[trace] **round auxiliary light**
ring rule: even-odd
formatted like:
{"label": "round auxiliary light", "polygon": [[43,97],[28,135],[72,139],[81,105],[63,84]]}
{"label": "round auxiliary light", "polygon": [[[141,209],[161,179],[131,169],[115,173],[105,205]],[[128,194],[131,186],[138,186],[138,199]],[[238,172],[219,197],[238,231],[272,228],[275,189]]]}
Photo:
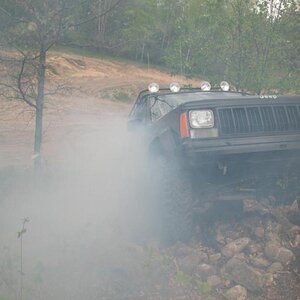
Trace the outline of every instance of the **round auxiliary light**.
{"label": "round auxiliary light", "polygon": [[202,91],[210,91],[211,89],[211,84],[209,82],[205,81],[203,82],[202,82],[200,87]]}
{"label": "round auxiliary light", "polygon": [[170,90],[174,93],[178,93],[179,92],[181,88],[179,84],[175,82],[173,82],[172,84],[171,82],[169,89],[170,87]]}
{"label": "round auxiliary light", "polygon": [[149,84],[148,88],[149,92],[154,93],[155,93],[159,91],[159,85],[156,83],[152,83],[150,84]]}
{"label": "round auxiliary light", "polygon": [[230,90],[230,86],[228,82],[224,81],[223,80],[220,84],[221,90],[224,91],[229,91]]}

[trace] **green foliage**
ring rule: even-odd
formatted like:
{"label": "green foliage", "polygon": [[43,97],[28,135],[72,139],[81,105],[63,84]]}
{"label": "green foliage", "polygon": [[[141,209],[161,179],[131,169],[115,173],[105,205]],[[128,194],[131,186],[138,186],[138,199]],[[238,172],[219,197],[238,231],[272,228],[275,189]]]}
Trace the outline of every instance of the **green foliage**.
{"label": "green foliage", "polygon": [[[149,64],[157,64],[165,66],[174,74],[180,74],[190,77],[203,77],[215,83],[225,79],[233,84],[237,89],[251,91],[259,93],[263,92],[282,93],[290,91],[300,92],[300,60],[299,56],[300,46],[300,18],[296,0],[283,0],[281,7],[275,7],[271,13],[270,1],[266,0],[259,1],[241,0],[124,0],[103,16],[107,9],[111,8],[118,0],[89,0],[85,1],[57,0],[50,1],[32,0],[21,1],[17,0],[2,0],[0,6],[0,21],[2,40],[7,44],[15,43],[19,46],[36,47],[41,36],[49,42],[55,38],[61,24],[56,18],[59,7],[65,7],[65,15],[60,17],[65,23],[59,40],[64,45],[78,46],[106,54],[125,57]],[[39,14],[34,14],[24,3],[31,3]],[[11,16],[24,20],[24,22],[14,22]],[[73,23],[78,25],[68,26]]]}
{"label": "green foliage", "polygon": [[206,282],[197,281],[197,287],[198,291],[202,294],[207,294],[211,292],[212,291],[212,287]]}
{"label": "green foliage", "polygon": [[117,88],[113,89],[109,89],[102,92],[101,91],[101,96],[104,98],[115,101],[124,102],[129,102],[133,100],[135,92],[134,91],[129,89],[129,88]]}
{"label": "green foliage", "polygon": [[191,284],[192,282],[192,277],[179,270],[176,273],[175,280],[179,283],[187,285],[185,284]]}

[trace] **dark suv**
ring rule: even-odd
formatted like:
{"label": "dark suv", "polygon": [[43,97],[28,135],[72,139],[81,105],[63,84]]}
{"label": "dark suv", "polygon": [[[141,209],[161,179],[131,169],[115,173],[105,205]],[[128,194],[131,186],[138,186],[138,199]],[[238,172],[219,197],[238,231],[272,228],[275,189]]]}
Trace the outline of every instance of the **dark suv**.
{"label": "dark suv", "polygon": [[[263,177],[259,180],[266,180],[265,174],[273,175],[281,172],[289,166],[300,162],[300,96],[253,95],[230,91],[226,82],[221,82],[222,89],[210,90],[210,83],[204,82],[201,89],[187,88],[182,89],[176,84],[171,85],[169,89],[161,89],[155,84],[150,85],[148,91],[142,91],[139,95],[130,114],[128,126],[133,131],[141,134],[151,157],[155,158],[162,167],[159,172],[161,176],[160,180],[161,184],[167,192],[163,195],[164,199],[177,207],[175,227],[182,227],[185,236],[190,228],[184,229],[182,217],[191,214],[191,206],[196,207],[201,203],[212,200],[209,196],[205,196],[204,182],[216,191],[218,185],[213,179],[219,178],[225,175],[239,179],[243,176],[249,176],[250,170]],[[214,193],[214,199],[239,198],[238,194],[227,195],[224,189],[218,193]]]}

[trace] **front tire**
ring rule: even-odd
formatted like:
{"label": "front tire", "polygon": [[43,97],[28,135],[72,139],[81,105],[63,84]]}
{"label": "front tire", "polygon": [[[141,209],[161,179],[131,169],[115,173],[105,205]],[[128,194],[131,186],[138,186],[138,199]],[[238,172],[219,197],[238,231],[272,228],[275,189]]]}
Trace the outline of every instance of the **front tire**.
{"label": "front tire", "polygon": [[162,241],[168,244],[172,244],[178,241],[186,242],[192,237],[194,228],[193,219],[193,207],[194,201],[192,180],[191,175],[187,170],[183,170],[178,164],[164,158],[160,160],[159,169],[160,177],[159,175],[158,190],[158,205],[160,220],[160,234]]}

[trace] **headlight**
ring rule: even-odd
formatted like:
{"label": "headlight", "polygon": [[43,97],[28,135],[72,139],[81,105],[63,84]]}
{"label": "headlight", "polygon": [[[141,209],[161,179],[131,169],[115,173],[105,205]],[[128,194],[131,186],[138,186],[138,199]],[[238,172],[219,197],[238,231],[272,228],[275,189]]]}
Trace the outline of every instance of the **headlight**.
{"label": "headlight", "polygon": [[189,112],[189,118],[190,126],[193,128],[210,128],[214,127],[214,115],[212,110],[195,110]]}

